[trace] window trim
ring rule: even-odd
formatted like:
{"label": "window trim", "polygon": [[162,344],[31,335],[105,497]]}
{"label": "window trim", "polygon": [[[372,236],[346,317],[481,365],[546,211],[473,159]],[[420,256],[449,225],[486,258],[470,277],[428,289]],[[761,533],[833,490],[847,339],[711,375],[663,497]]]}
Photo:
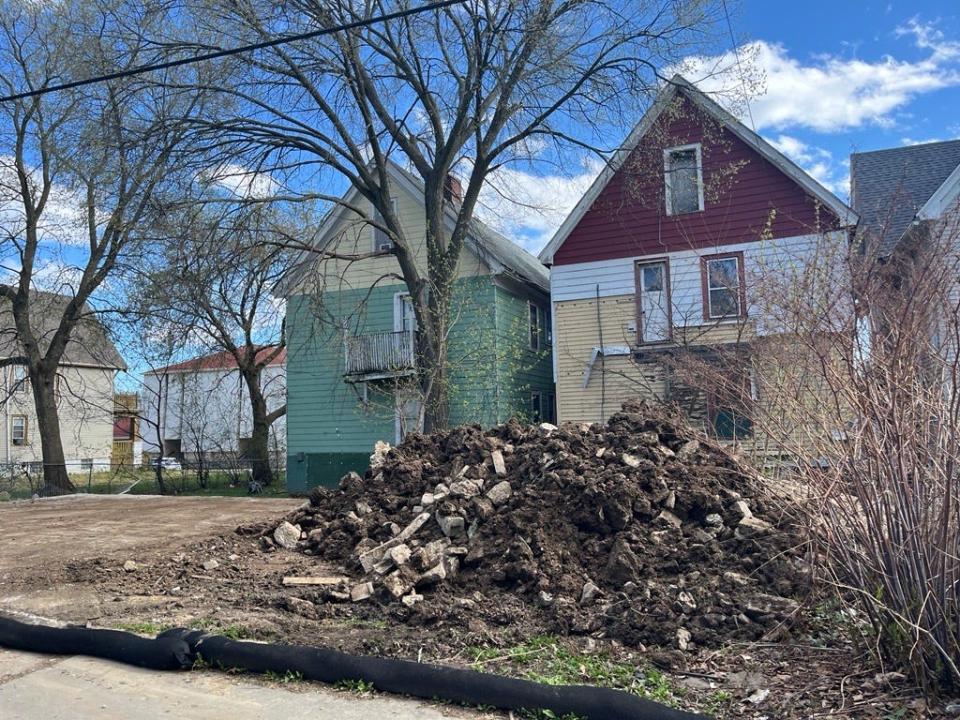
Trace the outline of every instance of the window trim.
{"label": "window trim", "polygon": [[[541,323],[540,318],[542,311],[539,305],[532,301],[528,301],[528,343],[530,351],[539,352],[541,349]],[[536,321],[536,328],[532,325]]]}
{"label": "window trim", "polygon": [[[705,207],[704,198],[702,159],[702,150],[700,142],[667,148],[663,151],[664,161],[664,170],[665,208],[667,216],[682,216],[704,211]],[[672,206],[671,162],[673,153],[693,150],[695,154],[697,174],[698,209],[694,211],[682,212],[674,212]]]}
{"label": "window trim", "polygon": [[[26,366],[22,364],[16,364],[11,366],[11,393],[14,395],[22,395],[27,393],[29,381],[29,374]],[[22,372],[22,377],[18,378],[18,374]]]}
{"label": "window trim", "polygon": [[536,413],[538,417],[530,416],[531,423],[539,424],[544,422],[543,401],[543,392],[539,390],[535,390],[530,392],[530,408],[532,413],[536,406]]}
{"label": "window trim", "polygon": [[[10,441],[12,446],[20,447],[29,445],[28,417],[22,414],[11,415],[11,420]],[[23,429],[22,438],[19,443],[16,441],[15,434],[15,427],[17,420],[23,420]]]}
{"label": "window trim", "polygon": [[[380,252],[392,249],[395,244],[392,238],[386,236],[390,244],[390,248],[380,248],[377,239],[379,230],[375,225],[371,227],[372,235],[372,252]],[[374,205],[373,210],[375,223],[383,223],[383,217]],[[395,216],[397,213],[397,197],[390,197],[391,211]]]}
{"label": "window trim", "polygon": [[[745,286],[745,267],[743,250],[701,256],[701,282],[703,309],[703,322],[745,319],[748,315]],[[739,313],[732,315],[724,315],[714,316],[711,309],[710,298],[709,275],[708,268],[711,261],[723,260],[731,258],[736,259],[738,264],[738,279],[739,285],[738,289]]]}
{"label": "window trim", "polygon": [[[634,278],[636,325],[636,339],[637,345],[658,345],[671,342],[674,337],[672,311],[672,289],[670,260],[668,256],[660,256],[634,261]],[[643,313],[641,293],[641,265],[663,264],[665,268],[665,276],[664,280],[666,291],[668,333],[666,339],[653,341],[643,341]]]}

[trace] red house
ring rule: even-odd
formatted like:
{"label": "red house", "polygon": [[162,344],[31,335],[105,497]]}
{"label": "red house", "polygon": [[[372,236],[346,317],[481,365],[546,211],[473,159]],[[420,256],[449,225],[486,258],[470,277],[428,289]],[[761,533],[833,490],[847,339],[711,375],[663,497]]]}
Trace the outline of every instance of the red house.
{"label": "red house", "polygon": [[[730,438],[750,433],[750,421],[742,409],[756,393],[755,368],[749,357],[750,340],[765,331],[754,290],[761,279],[805,262],[823,241],[844,238],[857,219],[853,211],[779,151],[680,76],[674,76],[542,252],[539,259],[551,268],[551,295],[555,329],[554,362],[559,421],[602,421],[628,397],[679,401],[716,436]],[[733,346],[744,349],[725,371],[733,376],[726,386],[740,388],[738,400],[693,390],[678,378],[673,360],[681,349],[705,356]]]}

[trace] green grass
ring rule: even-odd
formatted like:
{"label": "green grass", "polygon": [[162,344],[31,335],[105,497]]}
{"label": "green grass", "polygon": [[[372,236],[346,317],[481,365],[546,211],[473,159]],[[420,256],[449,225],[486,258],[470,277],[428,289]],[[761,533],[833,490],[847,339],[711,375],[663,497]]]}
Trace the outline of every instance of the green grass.
{"label": "green grass", "polygon": [[206,617],[202,617],[191,620],[188,624],[191,628],[203,630],[235,640],[251,639],[255,638],[255,632],[251,629],[241,624],[234,623],[225,625],[213,618]]}
{"label": "green grass", "polygon": [[[115,494],[130,488],[128,493],[136,495],[161,495],[154,471],[149,468],[121,468],[115,471],[70,473],[70,478],[78,492],[96,494]],[[167,494],[193,496],[248,496],[246,481],[231,486],[231,474],[224,471],[211,471],[205,488],[200,486],[195,470],[164,470],[164,476]],[[33,477],[33,489],[25,476],[21,475],[11,479],[0,479],[0,496],[7,500],[28,499],[43,480],[38,476]],[[254,497],[287,497],[284,473],[278,473],[272,485],[264,489],[263,493]]]}
{"label": "green grass", "polygon": [[113,624],[114,628],[137,634],[154,636],[175,626],[159,624],[149,621],[143,621],[141,622],[124,622]]}
{"label": "green grass", "polygon": [[[485,670],[487,665],[511,665],[525,679],[551,685],[586,684],[623,690],[668,705],[675,706],[681,691],[671,686],[665,675],[656,669],[618,662],[605,653],[583,654],[573,651],[554,636],[540,635],[511,648],[475,647],[469,649],[475,669]],[[555,720],[558,716],[546,710],[529,711],[525,717],[548,720]]]}
{"label": "green grass", "polygon": [[297,671],[288,671],[281,673],[270,671],[264,672],[264,677],[268,680],[283,684],[289,684],[303,681],[303,674]]}

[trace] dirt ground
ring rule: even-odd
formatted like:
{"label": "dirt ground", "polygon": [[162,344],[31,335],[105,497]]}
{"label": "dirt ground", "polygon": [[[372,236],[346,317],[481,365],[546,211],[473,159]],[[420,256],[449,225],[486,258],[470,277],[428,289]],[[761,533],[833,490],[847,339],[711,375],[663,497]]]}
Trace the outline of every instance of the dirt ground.
{"label": "dirt ground", "polygon": [[[309,591],[283,586],[283,577],[336,573],[338,568],[288,550],[261,551],[256,537],[235,534],[236,526],[278,517],[300,505],[300,501],[250,500],[227,498],[130,498],[109,497],[43,501],[0,505],[0,529],[4,542],[0,558],[0,609],[151,634],[172,626],[202,627],[236,637],[325,645],[356,653],[386,655],[453,664],[554,682],[626,682],[660,700],[723,718],[942,718],[944,703],[928,708],[902,676],[884,674],[850,643],[843,618],[825,602],[810,602],[776,641],[726,643],[723,647],[690,654],[626,646],[604,637],[561,638],[537,636],[505,616],[502,624],[438,620],[417,626],[406,623],[375,601],[339,604],[320,615],[305,612],[292,598],[310,598]],[[130,559],[137,567],[123,568]]]}

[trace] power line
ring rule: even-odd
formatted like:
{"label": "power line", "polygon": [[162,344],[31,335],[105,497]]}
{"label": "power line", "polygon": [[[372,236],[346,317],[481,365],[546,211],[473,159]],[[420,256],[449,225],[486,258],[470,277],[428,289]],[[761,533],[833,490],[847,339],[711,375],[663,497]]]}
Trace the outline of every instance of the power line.
{"label": "power line", "polygon": [[742,88],[744,92],[744,98],[748,113],[752,130],[756,133],[756,128],[753,116],[740,57],[739,49],[736,42],[729,13],[727,6],[726,0],[721,0],[722,7],[724,12],[731,41],[732,48],[734,52]]}
{"label": "power line", "polygon": [[125,70],[21,93],[0,97],[0,103],[38,96],[45,94],[145,73],[238,54],[327,35],[352,29],[364,27],[425,12],[436,10],[464,3],[467,0],[440,0],[419,7],[409,8],[384,15],[360,20],[329,28],[293,35],[284,36],[267,41],[166,62],[139,66]]}

